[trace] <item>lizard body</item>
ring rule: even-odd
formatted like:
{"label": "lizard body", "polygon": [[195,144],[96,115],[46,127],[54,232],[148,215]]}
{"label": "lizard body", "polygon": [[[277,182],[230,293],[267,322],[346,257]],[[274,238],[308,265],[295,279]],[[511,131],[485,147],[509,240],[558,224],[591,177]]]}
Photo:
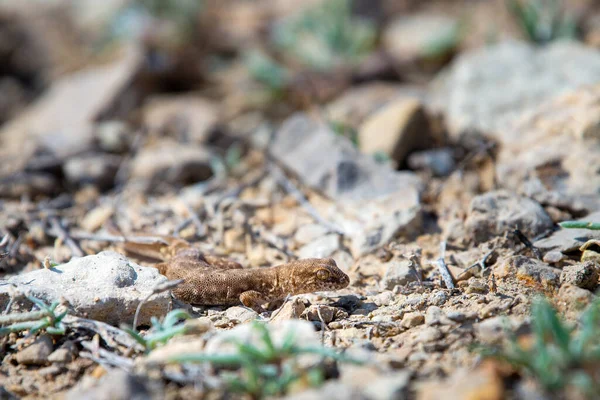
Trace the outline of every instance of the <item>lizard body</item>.
{"label": "lizard body", "polygon": [[262,311],[263,304],[283,299],[289,295],[341,289],[349,285],[349,277],[338,268],[334,260],[329,258],[317,258],[297,260],[277,266],[265,268],[243,268],[241,264],[234,261],[202,253],[181,239],[170,238],[168,246],[153,247],[145,244],[125,243],[125,249],[131,252],[166,260],[156,265],[160,272],[170,280],[183,279],[183,283],[173,290],[174,295],[183,301],[199,305],[235,305],[241,303],[257,311]]}

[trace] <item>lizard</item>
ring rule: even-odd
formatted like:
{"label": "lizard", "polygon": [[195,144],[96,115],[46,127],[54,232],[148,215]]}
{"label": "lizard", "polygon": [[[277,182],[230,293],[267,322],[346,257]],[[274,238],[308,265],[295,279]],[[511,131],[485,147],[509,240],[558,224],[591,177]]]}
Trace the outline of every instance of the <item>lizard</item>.
{"label": "lizard", "polygon": [[185,281],[173,290],[175,297],[185,302],[197,305],[212,306],[222,305],[227,306],[242,304],[260,313],[264,304],[284,299],[290,295],[342,289],[350,284],[349,278],[336,264],[332,258],[314,258],[294,260],[277,266],[261,268],[243,268],[241,264],[231,260],[204,253],[190,245],[186,240],[170,237],[163,237],[165,243],[145,244],[125,241],[123,248],[128,252],[164,261],[155,265],[159,272],[170,280],[182,279]]}

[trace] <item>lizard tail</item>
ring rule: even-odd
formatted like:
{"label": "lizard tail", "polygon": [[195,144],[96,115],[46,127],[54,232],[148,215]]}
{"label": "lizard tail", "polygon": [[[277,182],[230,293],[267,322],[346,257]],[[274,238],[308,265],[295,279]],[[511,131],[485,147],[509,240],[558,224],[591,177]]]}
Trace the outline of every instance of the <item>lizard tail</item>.
{"label": "lizard tail", "polygon": [[166,236],[159,236],[151,235],[151,236],[140,234],[124,235],[114,227],[108,226],[107,229],[111,234],[124,237],[125,241],[119,245],[122,249],[128,253],[157,260],[164,261],[171,259],[178,251],[190,247],[189,243],[182,239]]}

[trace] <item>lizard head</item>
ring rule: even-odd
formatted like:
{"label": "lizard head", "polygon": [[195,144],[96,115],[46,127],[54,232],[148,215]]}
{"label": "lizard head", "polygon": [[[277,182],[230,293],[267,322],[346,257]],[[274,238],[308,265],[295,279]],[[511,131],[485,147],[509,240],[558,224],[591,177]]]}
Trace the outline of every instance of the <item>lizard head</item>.
{"label": "lizard head", "polygon": [[302,287],[302,291],[306,293],[318,291],[327,291],[341,289],[347,286],[350,282],[348,275],[338,268],[335,261],[330,258],[314,258],[312,259],[304,259],[295,261],[294,278],[298,285]]}

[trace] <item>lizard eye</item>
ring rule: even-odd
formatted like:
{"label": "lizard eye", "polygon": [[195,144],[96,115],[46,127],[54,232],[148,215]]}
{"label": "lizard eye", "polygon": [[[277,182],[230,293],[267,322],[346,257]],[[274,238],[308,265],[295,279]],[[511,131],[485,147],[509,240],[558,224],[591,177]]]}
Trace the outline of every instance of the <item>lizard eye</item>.
{"label": "lizard eye", "polygon": [[322,280],[326,280],[330,277],[330,273],[328,270],[324,269],[319,269],[316,275],[318,279]]}

